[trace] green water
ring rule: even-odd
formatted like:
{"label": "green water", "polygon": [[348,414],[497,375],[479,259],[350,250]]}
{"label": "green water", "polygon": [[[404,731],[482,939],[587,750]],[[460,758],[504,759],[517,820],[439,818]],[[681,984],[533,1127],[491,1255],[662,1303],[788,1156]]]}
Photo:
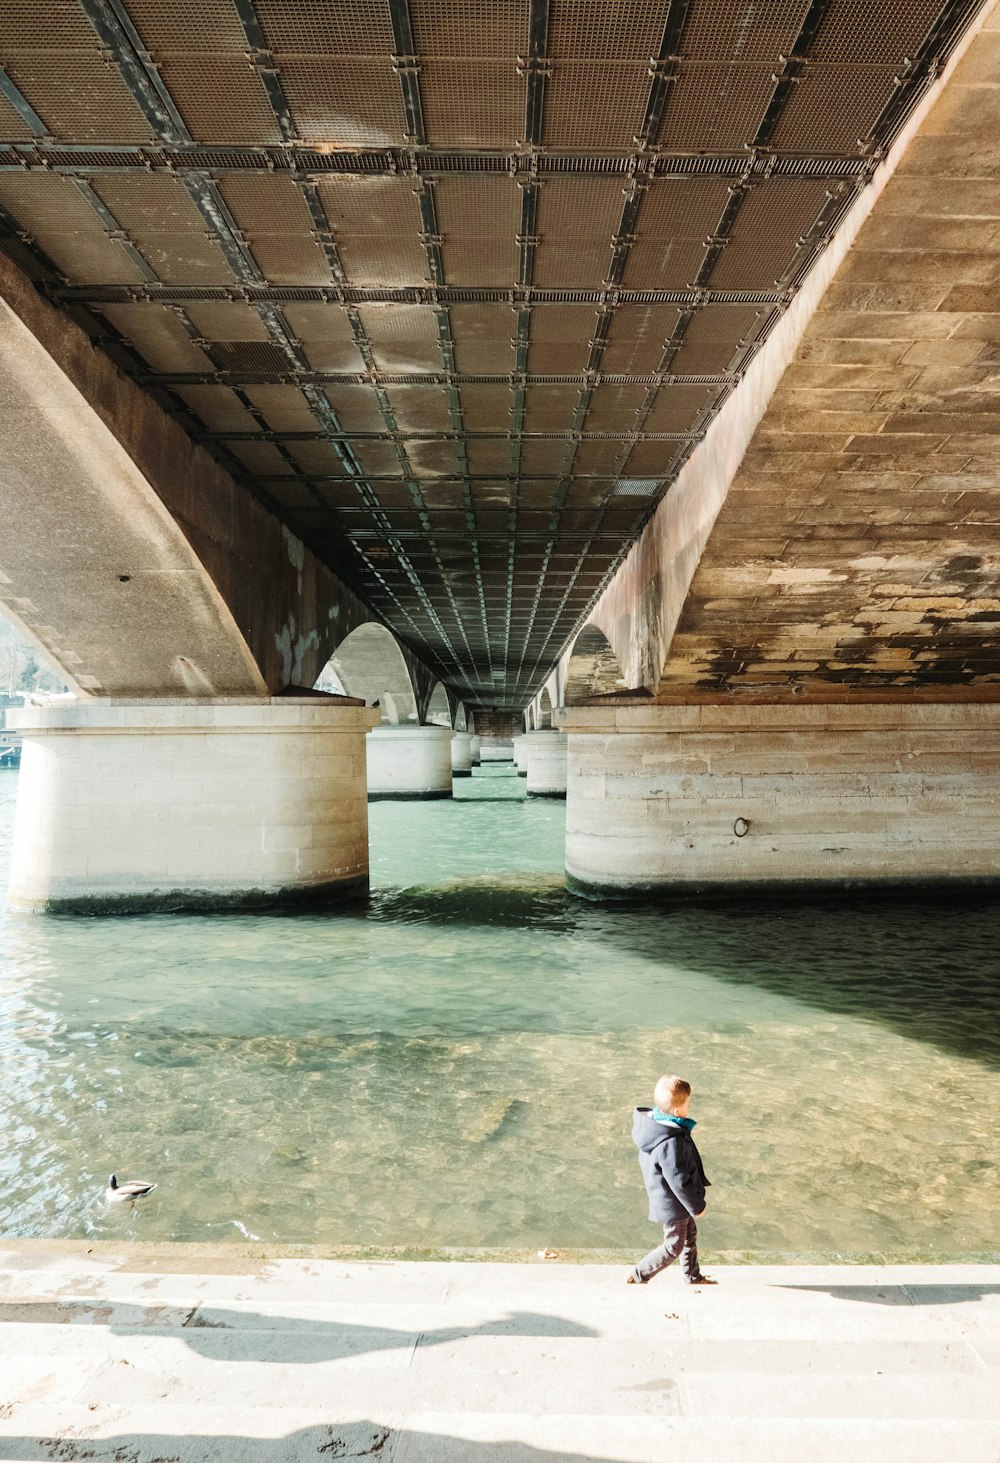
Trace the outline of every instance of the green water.
{"label": "green water", "polygon": [[[453,802],[371,806],[373,896],[369,906],[325,915],[60,919],[0,913],[0,1234],[285,1243],[641,1249],[652,1239],[629,1131],[631,1110],[665,1069],[692,1080],[698,1137],[713,1184],[701,1233],[707,1250],[793,1256],[996,1257],[999,960],[995,937],[1000,901],[883,902],[622,911],[579,904],[560,888],[564,804],[527,800],[512,768],[494,765],[457,785]],[[102,1194],[110,1169],[160,1182],[140,1209],[108,1208]],[[4,879],[17,774],[0,772],[0,879]]]}

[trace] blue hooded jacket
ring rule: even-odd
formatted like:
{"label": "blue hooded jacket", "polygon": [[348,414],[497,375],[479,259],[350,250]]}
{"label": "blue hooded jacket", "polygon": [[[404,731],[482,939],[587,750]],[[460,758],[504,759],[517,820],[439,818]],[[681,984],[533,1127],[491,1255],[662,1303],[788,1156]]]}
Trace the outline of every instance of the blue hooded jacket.
{"label": "blue hooded jacket", "polygon": [[710,1186],[698,1151],[690,1132],[673,1124],[654,1121],[649,1106],[634,1109],[632,1136],[639,1151],[639,1162],[649,1198],[649,1220],[661,1223],[699,1215],[705,1207],[705,1190]]}

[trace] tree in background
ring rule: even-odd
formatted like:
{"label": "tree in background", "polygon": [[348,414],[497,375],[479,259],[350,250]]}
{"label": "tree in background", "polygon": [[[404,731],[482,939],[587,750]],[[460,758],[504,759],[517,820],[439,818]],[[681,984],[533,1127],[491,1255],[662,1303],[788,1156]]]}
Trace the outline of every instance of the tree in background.
{"label": "tree in background", "polygon": [[59,671],[42,664],[34,648],[16,629],[10,622],[0,615],[0,693],[10,692],[14,694],[36,691],[56,693],[67,689]]}

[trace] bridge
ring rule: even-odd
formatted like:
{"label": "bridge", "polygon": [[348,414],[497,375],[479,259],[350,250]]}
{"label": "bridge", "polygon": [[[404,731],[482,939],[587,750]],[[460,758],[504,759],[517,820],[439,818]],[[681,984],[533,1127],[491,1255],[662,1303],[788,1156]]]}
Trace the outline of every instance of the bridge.
{"label": "bridge", "polygon": [[25,744],[13,895],[31,907],[150,907],[328,896],[365,885],[366,760],[375,792],[446,793],[458,734],[502,755],[523,723],[550,762],[567,756],[568,877],[582,893],[994,878],[999,591],[995,531],[1000,19],[978,0],[786,0],[761,8],[743,0],[506,0],[492,5],[376,0],[323,10],[271,0],[226,0],[197,10],[180,0],[24,0],[0,41],[0,593],[5,611],[63,671],[79,701],[19,713]]}

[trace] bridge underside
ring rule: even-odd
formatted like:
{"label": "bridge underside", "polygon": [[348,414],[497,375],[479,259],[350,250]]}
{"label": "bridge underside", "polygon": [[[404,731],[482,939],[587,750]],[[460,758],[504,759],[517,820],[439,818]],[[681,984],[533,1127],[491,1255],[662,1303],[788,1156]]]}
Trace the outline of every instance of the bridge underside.
{"label": "bridge underside", "polygon": [[521,0],[447,7],[434,0],[360,0],[349,6],[305,7],[274,0],[224,0],[196,11],[180,0],[26,0],[0,37],[0,243],[186,430],[368,604],[452,691],[471,704],[521,709],[532,696],[783,314],[799,285],[978,7],[972,0],[787,0],[760,8],[738,0]]}

